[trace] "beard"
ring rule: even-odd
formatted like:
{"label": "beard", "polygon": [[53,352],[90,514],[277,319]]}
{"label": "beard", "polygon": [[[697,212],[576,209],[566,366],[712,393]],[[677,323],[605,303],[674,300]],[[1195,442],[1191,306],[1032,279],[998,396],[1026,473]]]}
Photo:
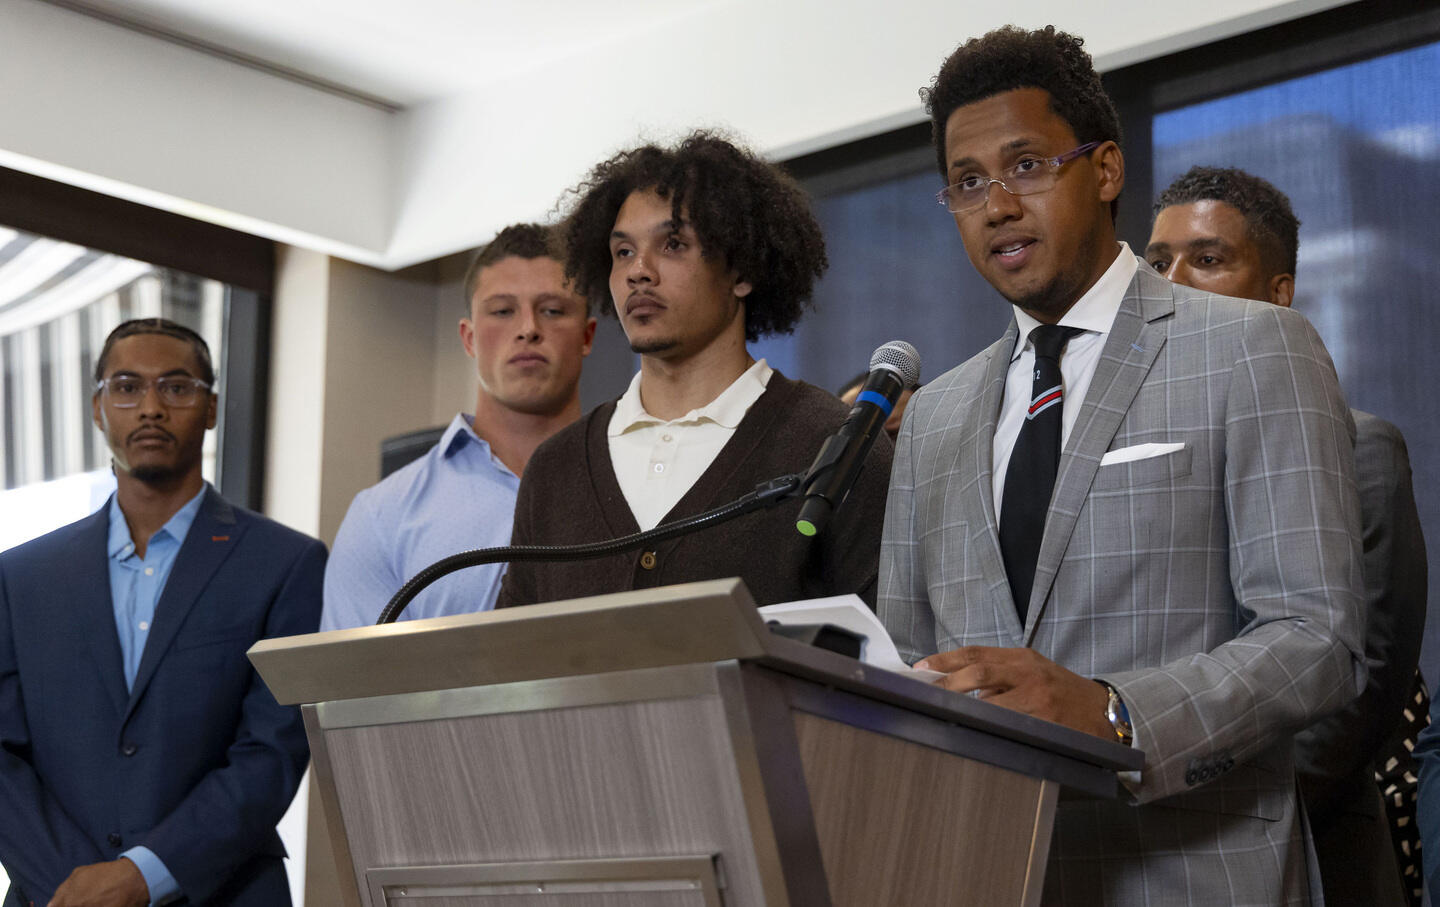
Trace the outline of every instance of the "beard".
{"label": "beard", "polygon": [[1057,274],[1044,286],[1012,296],[1006,295],[1008,301],[1042,321],[1052,323],[1062,317],[1083,294],[1083,280],[1074,279],[1073,275]]}
{"label": "beard", "polygon": [[[123,470],[133,479],[146,485],[169,485],[186,475],[187,470],[176,465],[156,464],[141,464]],[[122,470],[121,465],[117,462],[111,461],[111,468],[118,476]]]}
{"label": "beard", "polygon": [[1106,259],[1106,264],[1093,278],[1086,268],[1086,263],[1101,260],[1104,243],[1101,239],[1092,236],[1077,249],[1071,269],[1058,271],[1044,285],[1012,294],[1001,293],[1010,302],[1045,323],[1056,323],[1094,284],[1104,272],[1110,259]]}
{"label": "beard", "polygon": [[131,477],[147,485],[159,485],[166,484],[181,475],[181,471],[172,466],[154,465],[141,465],[130,470]]}
{"label": "beard", "polygon": [[630,347],[632,353],[643,355],[651,355],[664,352],[674,348],[678,345],[679,341],[673,338],[652,338],[645,340],[631,342]]}

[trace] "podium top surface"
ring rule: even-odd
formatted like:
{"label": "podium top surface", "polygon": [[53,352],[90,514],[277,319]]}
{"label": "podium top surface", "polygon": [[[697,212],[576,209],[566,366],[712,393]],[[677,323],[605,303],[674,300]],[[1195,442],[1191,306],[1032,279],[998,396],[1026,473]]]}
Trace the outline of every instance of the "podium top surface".
{"label": "podium top surface", "polygon": [[1144,753],[1079,732],[775,635],[767,629],[742,581],[725,578],[509,609],[264,640],[251,647],[249,657],[279,702],[290,704],[330,702],[732,660],[747,661],[1020,742],[1041,746],[1114,771],[1136,771],[1142,767]]}

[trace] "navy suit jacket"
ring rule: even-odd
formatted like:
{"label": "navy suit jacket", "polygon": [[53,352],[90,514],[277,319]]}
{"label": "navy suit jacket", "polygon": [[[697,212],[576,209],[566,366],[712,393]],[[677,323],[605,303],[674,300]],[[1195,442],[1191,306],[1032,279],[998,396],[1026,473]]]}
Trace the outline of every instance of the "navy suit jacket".
{"label": "navy suit jacket", "polygon": [[126,692],[107,566],[108,508],[0,555],[0,860],[13,882],[6,906],[44,904],[75,866],[114,859],[131,846],[146,845],[165,863],[191,904],[260,905],[289,904],[281,846],[275,827],[295,792],[309,755],[299,711],[278,705],[244,655],[261,638],[314,632],[318,628],[325,549],[321,543],[227,502],[208,486],[199,512],[180,550],[157,607],[132,692]]}

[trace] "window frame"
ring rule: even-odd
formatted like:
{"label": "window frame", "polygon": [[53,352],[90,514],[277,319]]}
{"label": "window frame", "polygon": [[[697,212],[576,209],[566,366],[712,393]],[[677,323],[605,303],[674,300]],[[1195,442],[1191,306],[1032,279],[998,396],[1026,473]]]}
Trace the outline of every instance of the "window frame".
{"label": "window frame", "polygon": [[256,511],[262,506],[269,350],[275,268],[275,245],[270,240],[0,166],[0,225],[216,280],[227,285],[226,370],[220,380],[224,418],[216,486],[227,499]]}
{"label": "window frame", "polygon": [[1414,4],[1371,0],[1340,7],[1107,72],[1101,78],[1119,112],[1124,139],[1126,183],[1118,204],[1117,234],[1142,241],[1149,235],[1152,203],[1161,187],[1154,186],[1152,135],[1154,117],[1171,110],[1440,41],[1440,8],[1416,9]]}

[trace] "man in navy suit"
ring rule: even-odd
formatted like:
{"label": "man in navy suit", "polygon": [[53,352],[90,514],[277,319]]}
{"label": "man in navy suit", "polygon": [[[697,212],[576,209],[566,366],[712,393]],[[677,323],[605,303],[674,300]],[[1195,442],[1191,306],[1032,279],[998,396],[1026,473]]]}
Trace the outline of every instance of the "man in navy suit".
{"label": "man in navy suit", "polygon": [[258,639],[317,630],[325,555],[323,544],[226,502],[201,476],[203,434],[215,424],[217,400],[209,352],[199,335],[163,318],[122,323],[107,339],[96,366],[93,417],[109,443],[118,486],[108,505],[89,517],[0,555],[0,860],[13,882],[4,907],[139,907],[146,904],[271,905],[290,903],[281,843],[274,828],[296,791],[308,754],[299,712],[277,704],[244,655]]}

